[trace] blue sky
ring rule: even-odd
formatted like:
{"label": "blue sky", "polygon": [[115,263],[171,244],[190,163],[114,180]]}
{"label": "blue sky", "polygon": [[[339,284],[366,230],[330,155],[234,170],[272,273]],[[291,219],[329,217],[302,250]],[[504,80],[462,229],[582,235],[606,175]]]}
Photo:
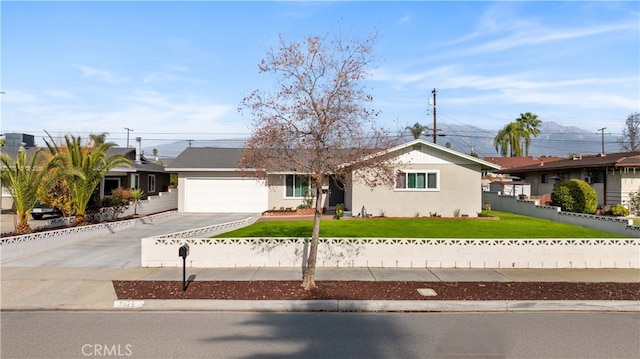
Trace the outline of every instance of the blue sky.
{"label": "blue sky", "polygon": [[594,131],[605,126],[613,135],[621,133],[628,114],[640,111],[640,2],[431,2],[217,2],[24,2],[2,1],[1,6],[1,132],[26,132],[41,137],[44,129],[54,134],[73,134],[87,137],[89,133],[109,132],[109,138],[124,147],[129,127],[131,139],[140,135],[144,147],[173,141],[248,137],[253,118],[237,111],[243,97],[255,89],[272,89],[271,77],[258,73],[257,66],[268,48],[276,44],[280,33],[288,40],[297,40],[309,35],[322,35],[339,30],[363,37],[378,33],[374,53],[378,58],[367,82],[374,97],[373,107],[382,111],[379,123],[395,131],[417,122],[431,126],[433,118],[429,101],[433,87],[437,89],[437,118],[439,124],[470,125],[497,130],[524,112],[535,112],[541,120]]}

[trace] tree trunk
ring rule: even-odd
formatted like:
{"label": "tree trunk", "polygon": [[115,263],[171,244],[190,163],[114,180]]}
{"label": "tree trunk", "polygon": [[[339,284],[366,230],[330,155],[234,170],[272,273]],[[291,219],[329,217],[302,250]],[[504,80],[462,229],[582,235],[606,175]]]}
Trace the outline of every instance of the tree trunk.
{"label": "tree trunk", "polygon": [[32,230],[28,223],[24,222],[19,222],[15,227],[14,232],[17,234],[28,234],[32,233]]}
{"label": "tree trunk", "polygon": [[319,240],[320,224],[322,210],[321,206],[322,192],[321,193],[322,186],[318,185],[315,207],[314,221],[312,233],[312,236],[307,263],[305,268],[302,286],[305,290],[311,290],[316,288],[315,279],[316,260],[317,256]]}
{"label": "tree trunk", "polygon": [[88,224],[86,218],[84,214],[76,214],[74,219],[70,225],[72,227],[78,226],[82,226]]}
{"label": "tree trunk", "polygon": [[17,221],[14,221],[14,232],[17,234],[28,234],[32,233],[32,230],[28,223],[28,217],[31,213],[29,211],[25,212],[22,212],[16,211],[16,215]]}

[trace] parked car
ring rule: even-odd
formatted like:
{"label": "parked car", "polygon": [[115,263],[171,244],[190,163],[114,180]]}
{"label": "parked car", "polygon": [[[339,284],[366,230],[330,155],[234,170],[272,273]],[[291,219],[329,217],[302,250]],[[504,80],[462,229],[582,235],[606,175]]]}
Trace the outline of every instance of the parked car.
{"label": "parked car", "polygon": [[59,208],[53,207],[48,206],[50,205],[43,204],[38,202],[31,212],[31,215],[34,220],[41,220],[44,215],[56,216],[60,217],[63,216],[63,212]]}

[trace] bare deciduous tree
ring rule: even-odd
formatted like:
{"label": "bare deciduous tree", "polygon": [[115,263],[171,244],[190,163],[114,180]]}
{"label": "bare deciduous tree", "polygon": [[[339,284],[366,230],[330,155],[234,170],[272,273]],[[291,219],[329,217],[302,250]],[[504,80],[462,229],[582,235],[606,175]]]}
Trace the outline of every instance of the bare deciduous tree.
{"label": "bare deciduous tree", "polygon": [[276,74],[277,87],[269,92],[256,90],[243,100],[242,107],[250,112],[254,117],[252,134],[246,145],[240,164],[242,168],[254,170],[257,176],[265,176],[267,172],[278,171],[307,174],[311,177],[311,188],[315,195],[315,214],[310,247],[302,285],[306,290],[315,288],[315,272],[323,197],[322,188],[329,184],[329,176],[334,176],[346,184],[354,170],[358,170],[358,179],[371,186],[390,185],[395,178],[391,159],[383,152],[395,144],[395,139],[388,136],[388,132],[377,126],[374,120],[378,112],[365,105],[373,100],[362,82],[368,74],[367,70],[373,60],[372,47],[376,36],[363,39],[338,35],[314,36],[288,43],[280,35],[278,48],[267,49],[266,56],[259,64],[259,72]]}
{"label": "bare deciduous tree", "polygon": [[640,113],[636,112],[629,115],[625,123],[625,127],[622,132],[622,137],[618,139],[618,143],[623,151],[636,151],[640,150]]}

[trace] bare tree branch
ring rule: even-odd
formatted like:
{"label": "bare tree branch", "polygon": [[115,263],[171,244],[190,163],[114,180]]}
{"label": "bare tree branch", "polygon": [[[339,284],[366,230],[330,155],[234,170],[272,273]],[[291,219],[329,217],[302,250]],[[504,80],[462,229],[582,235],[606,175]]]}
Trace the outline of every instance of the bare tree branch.
{"label": "bare tree branch", "polygon": [[372,36],[361,39],[354,37],[345,37],[339,33],[333,36],[311,36],[300,41],[288,42],[280,35],[278,47],[269,49],[258,67],[260,71],[279,75],[275,91],[269,92],[256,90],[243,100],[242,109],[247,110],[255,118],[251,137],[246,143],[240,165],[246,169],[254,169],[256,175],[265,176],[268,172],[293,171],[310,175],[316,194],[315,215],[311,246],[303,286],[308,289],[315,287],[314,274],[319,232],[322,197],[321,187],[328,185],[329,176],[335,176],[344,184],[348,184],[353,173],[358,173],[358,178],[371,186],[392,185],[395,176],[393,162],[383,151],[395,145],[396,140],[374,122],[379,112],[367,106],[373,99],[362,82],[368,75],[367,71],[374,59],[372,52],[376,37]]}

